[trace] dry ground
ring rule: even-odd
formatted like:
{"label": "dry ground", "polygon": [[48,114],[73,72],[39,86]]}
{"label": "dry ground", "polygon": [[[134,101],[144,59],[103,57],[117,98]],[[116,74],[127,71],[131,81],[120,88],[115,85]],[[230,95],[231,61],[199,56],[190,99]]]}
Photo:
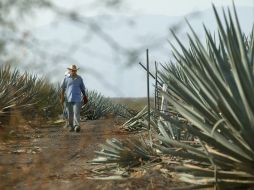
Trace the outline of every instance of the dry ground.
{"label": "dry ground", "polygon": [[9,189],[61,189],[65,190],[70,189],[106,189],[169,189],[174,186],[170,179],[164,176],[156,168],[147,172],[136,173],[130,178],[100,180],[95,178],[95,173],[93,172],[94,166],[86,162],[96,157],[95,156],[94,150],[100,150],[99,143],[105,143],[105,140],[115,137],[119,139],[127,138],[132,135],[119,129],[122,122],[115,118],[82,122],[81,131],[80,133],[69,132],[58,125],[36,125],[28,124],[24,126],[22,131],[15,129],[9,132],[12,138],[0,142],[0,190]]}

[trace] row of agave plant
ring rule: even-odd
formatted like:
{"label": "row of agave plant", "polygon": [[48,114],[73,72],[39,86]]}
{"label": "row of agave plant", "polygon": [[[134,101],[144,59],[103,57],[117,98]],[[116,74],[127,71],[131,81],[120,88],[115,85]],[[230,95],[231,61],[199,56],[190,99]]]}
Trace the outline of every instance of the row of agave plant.
{"label": "row of agave plant", "polygon": [[[168,88],[165,92],[160,88],[159,93],[164,96],[172,106],[170,111],[178,113],[178,116],[171,114],[164,114],[155,110],[151,120],[152,146],[144,141],[121,141],[114,139],[108,140],[101,151],[97,152],[98,157],[91,161],[95,164],[106,163],[115,164],[114,166],[130,167],[134,165],[143,164],[145,160],[150,162],[156,158],[174,157],[178,161],[171,174],[184,182],[191,183],[191,188],[212,187],[227,189],[237,189],[241,187],[245,188],[254,186],[254,80],[254,26],[250,35],[246,36],[241,30],[234,5],[233,11],[223,11],[223,22],[215,7],[213,7],[218,26],[218,36],[214,38],[204,26],[207,42],[205,47],[191,26],[192,35],[188,35],[190,48],[183,45],[177,36],[173,34],[180,47],[178,50],[173,44],[174,61],[164,66],[160,73],[161,82],[167,84]],[[147,117],[144,111],[124,127],[130,126],[132,131],[135,125],[147,126]],[[173,128],[185,131],[193,136],[193,144],[180,139],[176,139]],[[180,114],[184,119],[178,119]],[[146,116],[141,119],[140,115]]]}
{"label": "row of agave plant", "polygon": [[130,118],[134,116],[127,106],[120,104],[113,103],[111,99],[109,98],[104,97],[102,94],[95,91],[89,91],[88,94],[89,101],[88,102],[86,105],[82,106],[81,112],[81,116],[85,117],[90,120],[95,120],[106,116],[109,114],[111,114],[115,116],[120,116],[124,118]]}
{"label": "row of agave plant", "polygon": [[[11,117],[20,117],[30,119],[34,119],[38,116],[48,118],[55,118],[62,112],[59,99],[59,95],[60,85],[54,85],[49,83],[46,79],[27,73],[28,72],[22,73],[17,70],[18,69],[14,69],[9,65],[4,65],[0,67],[0,122],[8,122]],[[89,101],[82,109],[82,116],[86,117],[89,119],[98,119],[110,113],[127,118],[129,118],[133,116],[127,107],[123,105],[119,104],[115,104],[108,98],[106,98],[98,93],[93,91],[88,92]]]}
{"label": "row of agave plant", "polygon": [[24,73],[19,72],[17,69],[12,69],[10,65],[4,65],[0,67],[0,116],[1,120],[5,120],[20,113],[24,118],[29,117],[33,118],[37,115],[44,115],[46,109],[52,113],[59,113],[60,108],[57,88],[49,84],[45,79],[37,77],[36,75],[32,75],[26,72]]}

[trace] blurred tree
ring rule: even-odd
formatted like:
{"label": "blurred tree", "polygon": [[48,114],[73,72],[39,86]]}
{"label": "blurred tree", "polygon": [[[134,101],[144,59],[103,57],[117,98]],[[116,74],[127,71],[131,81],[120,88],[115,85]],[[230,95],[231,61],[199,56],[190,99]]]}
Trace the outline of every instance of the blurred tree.
{"label": "blurred tree", "polygon": [[24,23],[25,19],[27,16],[31,16],[36,10],[44,8],[51,8],[52,6],[51,2],[46,0],[1,0],[0,3],[0,61],[3,61],[3,56],[7,56],[5,55],[8,54],[8,47],[14,44],[17,44],[22,43],[25,38],[27,38],[28,34],[21,31],[20,28],[21,24]]}
{"label": "blurred tree", "polygon": [[[108,16],[102,16],[97,19],[86,15],[86,11],[92,10],[95,12],[105,13],[109,10],[116,13],[120,11],[126,12],[128,8],[126,0],[106,0],[102,1],[96,0],[84,2],[80,0],[67,1],[51,0],[0,0],[0,64],[9,63],[20,66],[24,69],[39,74],[43,74],[53,78],[57,70],[65,65],[72,63],[83,66],[75,54],[79,53],[88,55],[96,58],[101,57],[101,61],[105,63],[107,62],[104,58],[102,52],[106,50],[91,49],[91,47],[85,46],[92,38],[98,40],[100,44],[106,45],[107,54],[111,54],[109,62],[113,62],[123,66],[138,63],[141,54],[143,54],[145,49],[157,48],[163,44],[167,43],[167,36],[157,37],[149,42],[146,42],[145,38],[141,39],[138,45],[134,44],[130,47],[126,47],[126,44],[121,44],[114,35],[107,30],[107,22],[113,19]],[[51,20],[49,25],[55,27],[51,30],[57,30],[57,27],[63,23],[68,23],[68,27],[72,27],[76,30],[81,31],[82,35],[79,40],[75,40],[70,35],[71,43],[67,43],[56,39],[48,40],[39,39],[37,32],[40,28],[33,29],[39,19],[46,19],[46,14],[51,14]],[[107,77],[102,78],[101,74],[94,67],[86,68],[86,64],[84,67],[89,74],[93,75],[98,79],[100,75],[100,83],[115,92],[119,88],[111,83]],[[126,27],[133,27],[135,21],[131,19],[117,21],[119,22],[128,22]],[[175,31],[181,29],[182,21],[171,27]],[[112,25],[115,29],[116,27],[120,23]],[[127,68],[121,68],[120,72],[122,72]],[[140,39],[146,35],[139,36]]]}
{"label": "blurred tree", "polygon": [[[65,20],[69,20],[75,24],[79,24],[79,27],[88,27],[103,39],[108,42],[111,47],[117,49],[122,48],[111,36],[106,34],[101,28],[93,19],[89,19],[83,16],[76,10],[71,9],[58,5],[62,5],[55,0],[1,0],[0,3],[0,57],[5,51],[8,43],[14,43],[18,44],[23,43],[22,45],[29,45],[24,43],[30,36],[30,40],[32,39],[29,32],[30,31],[24,31],[24,26],[27,18],[32,18],[36,19],[36,12],[42,10],[46,11],[50,11],[55,14],[56,22],[61,22],[61,19]],[[109,9],[117,9],[120,7],[123,0],[106,0],[102,2],[100,1],[94,1],[93,4],[101,7],[105,7]],[[33,39],[35,41],[37,39]]]}

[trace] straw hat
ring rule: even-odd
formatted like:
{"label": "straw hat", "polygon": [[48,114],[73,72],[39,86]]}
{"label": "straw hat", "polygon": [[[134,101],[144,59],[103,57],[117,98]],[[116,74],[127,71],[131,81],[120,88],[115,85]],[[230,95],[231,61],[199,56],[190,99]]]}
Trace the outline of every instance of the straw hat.
{"label": "straw hat", "polygon": [[78,69],[76,65],[71,65],[66,69],[73,70],[77,71],[79,68]]}

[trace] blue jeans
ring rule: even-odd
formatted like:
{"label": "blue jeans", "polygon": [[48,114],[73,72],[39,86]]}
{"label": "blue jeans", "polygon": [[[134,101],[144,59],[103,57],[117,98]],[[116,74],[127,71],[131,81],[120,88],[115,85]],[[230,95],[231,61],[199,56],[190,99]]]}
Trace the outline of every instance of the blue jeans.
{"label": "blue jeans", "polygon": [[68,118],[69,126],[71,127],[80,126],[80,114],[81,106],[81,102],[67,102],[66,104],[67,108]]}

